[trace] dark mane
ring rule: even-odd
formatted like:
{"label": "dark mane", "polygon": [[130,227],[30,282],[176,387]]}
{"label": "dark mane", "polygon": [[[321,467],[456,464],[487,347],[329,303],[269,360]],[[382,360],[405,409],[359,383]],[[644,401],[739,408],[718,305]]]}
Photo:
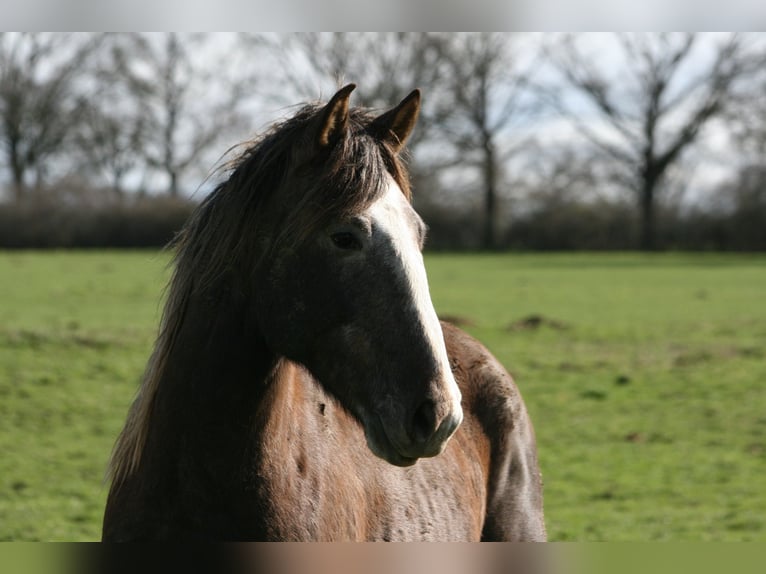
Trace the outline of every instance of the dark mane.
{"label": "dark mane", "polygon": [[[347,216],[363,209],[383,192],[388,175],[392,176],[408,199],[412,196],[406,170],[395,151],[384,141],[368,132],[373,115],[363,109],[350,110],[347,133],[332,148],[317,154],[313,148],[312,127],[322,107],[312,104],[304,107],[292,117],[273,126],[260,137],[240,145],[242,152],[225,166],[228,176],[202,202],[175,241],[174,271],[169,285],[158,339],[124,428],[117,441],[109,466],[109,474],[114,484],[119,485],[139,467],[156,392],[191,299],[238,288],[247,278],[237,276],[244,268],[257,272],[258,262],[267,256],[270,249],[284,242],[297,243],[332,219]],[[260,231],[267,225],[272,229],[272,245],[266,243],[267,234]]]}
{"label": "dark mane", "polygon": [[[178,238],[176,264],[184,268],[188,259],[197,276],[195,289],[206,289],[244,257],[254,262],[254,246],[243,244],[245,238],[258,236],[264,213],[270,202],[279,201],[286,220],[270,222],[278,231],[275,243],[298,242],[333,218],[341,218],[362,209],[378,197],[384,187],[387,172],[392,175],[409,200],[410,189],[406,171],[398,157],[384,143],[366,132],[372,117],[366,110],[351,110],[348,133],[327,153],[315,155],[312,148],[311,125],[320,110],[318,105],[307,105],[292,117],[275,125],[259,138],[241,145],[243,152],[228,164],[229,177],[206,198]],[[292,189],[285,188],[287,178],[294,173],[303,181]]]}

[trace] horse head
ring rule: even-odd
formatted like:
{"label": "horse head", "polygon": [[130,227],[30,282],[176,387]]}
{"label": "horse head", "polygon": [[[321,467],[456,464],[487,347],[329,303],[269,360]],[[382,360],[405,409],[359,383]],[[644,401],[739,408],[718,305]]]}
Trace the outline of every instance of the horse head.
{"label": "horse head", "polygon": [[321,385],[362,424],[370,451],[394,465],[407,466],[415,463],[418,458],[439,455],[462,420],[461,395],[450,368],[441,327],[430,297],[422,253],[426,227],[409,202],[409,187],[399,155],[418,117],[421,93],[414,91],[396,107],[378,117],[348,108],[352,84],[342,89],[307,121],[291,152],[294,168],[283,178],[280,190],[269,205],[272,241],[265,241],[267,253],[256,274],[255,314],[266,343],[273,352],[305,366]]}

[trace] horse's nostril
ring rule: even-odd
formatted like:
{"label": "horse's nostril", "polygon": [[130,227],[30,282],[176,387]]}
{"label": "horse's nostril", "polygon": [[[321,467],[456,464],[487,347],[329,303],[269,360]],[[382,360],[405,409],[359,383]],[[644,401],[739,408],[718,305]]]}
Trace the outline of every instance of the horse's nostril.
{"label": "horse's nostril", "polygon": [[436,408],[434,401],[430,400],[425,400],[418,408],[414,414],[412,422],[412,438],[414,443],[421,444],[427,442],[436,430],[437,423]]}

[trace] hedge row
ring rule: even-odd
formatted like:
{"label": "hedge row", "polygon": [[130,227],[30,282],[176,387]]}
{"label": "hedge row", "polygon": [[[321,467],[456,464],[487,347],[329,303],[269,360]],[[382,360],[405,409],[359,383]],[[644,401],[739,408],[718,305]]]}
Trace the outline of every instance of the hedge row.
{"label": "hedge row", "polygon": [[36,203],[0,205],[0,248],[124,248],[157,247],[166,245],[182,227],[194,208],[194,204],[188,201],[163,198],[146,198],[131,203],[95,207],[69,206]]}
{"label": "hedge row", "polygon": [[[0,204],[0,248],[133,248],[165,246],[183,226],[195,207],[191,201],[149,197],[130,202],[98,206],[64,206],[52,203]],[[533,210],[504,222],[498,248],[520,250],[627,250],[637,246],[638,227],[634,208],[622,203],[581,204],[574,203]],[[665,210],[657,215],[657,244],[660,249],[766,251],[766,206],[751,205],[746,209],[718,213],[700,212],[682,214]],[[482,220],[479,214],[448,210],[425,210],[421,213],[429,226],[428,248],[438,250],[478,249],[481,244]]]}

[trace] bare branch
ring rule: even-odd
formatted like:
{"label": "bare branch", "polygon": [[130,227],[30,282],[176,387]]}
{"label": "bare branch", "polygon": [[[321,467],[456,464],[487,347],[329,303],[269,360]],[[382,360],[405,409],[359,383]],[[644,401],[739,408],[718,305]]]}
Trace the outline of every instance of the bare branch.
{"label": "bare branch", "polygon": [[207,34],[187,35],[169,34],[138,34],[122,37],[122,43],[115,49],[115,60],[139,112],[145,119],[141,139],[143,159],[146,165],[163,174],[168,181],[168,191],[172,196],[180,193],[181,179],[213,146],[235,126],[242,103],[254,86],[253,77],[238,67],[236,77],[227,77],[228,67],[222,67],[213,62],[209,51],[202,52],[209,44]]}
{"label": "bare branch", "polygon": [[[696,34],[633,34],[617,36],[617,44],[622,50],[624,68],[632,76],[632,97],[622,97],[618,100],[611,92],[616,83],[616,72],[609,79],[604,72],[596,72],[597,63],[586,59],[570,36],[561,42],[557,50],[548,49],[567,86],[574,89],[599,110],[616,137],[626,145],[613,145],[590,129],[578,114],[564,104],[560,98],[550,98],[561,112],[569,116],[581,134],[637,176],[632,188],[638,190],[643,223],[642,246],[649,248],[653,245],[653,207],[655,195],[665,174],[687,149],[696,142],[702,129],[714,118],[722,114],[731,98],[737,83],[758,69],[743,49],[739,35],[730,35],[725,42],[715,48],[715,55],[704,71],[694,76],[684,77],[683,70],[700,41]],[[631,129],[631,124],[641,129]]]}
{"label": "bare branch", "polygon": [[36,174],[39,183],[51,158],[66,151],[66,142],[71,136],[82,112],[81,100],[78,96],[76,81],[87,71],[90,57],[99,45],[100,36],[79,34],[5,33],[0,38],[0,142],[3,152],[3,160],[11,170],[16,200],[22,199],[26,194],[30,174]]}

